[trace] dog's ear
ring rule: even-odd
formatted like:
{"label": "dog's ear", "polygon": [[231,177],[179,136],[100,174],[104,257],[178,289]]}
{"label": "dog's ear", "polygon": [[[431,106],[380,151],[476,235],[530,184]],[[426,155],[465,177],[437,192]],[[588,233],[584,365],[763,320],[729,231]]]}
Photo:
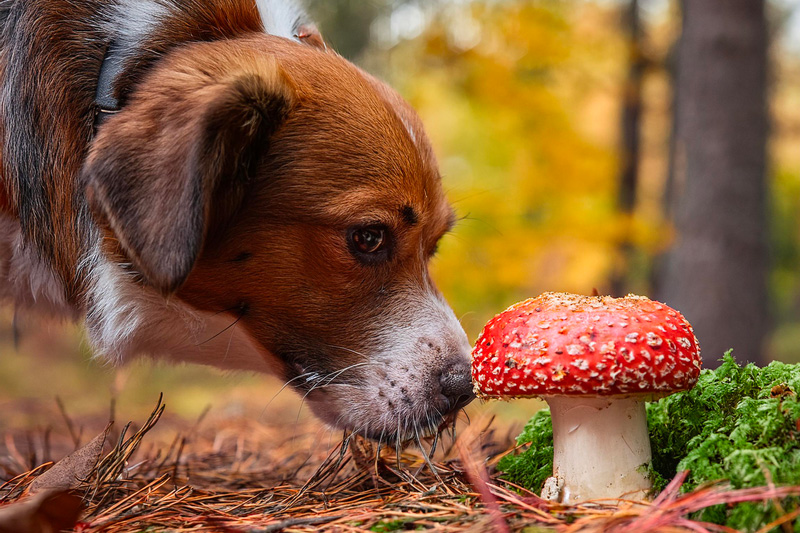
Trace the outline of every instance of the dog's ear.
{"label": "dog's ear", "polygon": [[102,126],[84,165],[82,177],[91,207],[100,224],[111,230],[136,270],[142,274],[146,282],[166,294],[176,291],[186,279],[201,251],[211,223],[223,223],[239,206],[259,158],[267,149],[270,137],[285,119],[292,104],[292,90],[276,67],[275,75],[241,74],[226,80],[196,86],[184,92],[165,90],[140,95]]}
{"label": "dog's ear", "polygon": [[295,36],[300,42],[321,50],[326,51],[328,50],[327,46],[320,32],[314,24],[310,23],[305,23],[296,28]]}

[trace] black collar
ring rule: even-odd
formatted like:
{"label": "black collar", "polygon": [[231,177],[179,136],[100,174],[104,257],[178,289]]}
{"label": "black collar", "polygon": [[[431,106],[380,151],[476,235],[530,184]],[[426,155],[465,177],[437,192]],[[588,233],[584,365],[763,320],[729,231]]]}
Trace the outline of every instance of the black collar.
{"label": "black collar", "polygon": [[106,48],[102,64],[99,71],[95,99],[95,114],[94,125],[95,131],[111,115],[119,111],[121,107],[115,88],[117,80],[123,69],[124,60],[124,56],[113,41]]}

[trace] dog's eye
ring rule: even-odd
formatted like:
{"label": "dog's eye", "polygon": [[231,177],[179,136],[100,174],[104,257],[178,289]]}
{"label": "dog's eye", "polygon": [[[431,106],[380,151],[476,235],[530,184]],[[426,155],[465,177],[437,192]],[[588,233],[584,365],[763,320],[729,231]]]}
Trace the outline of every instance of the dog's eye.
{"label": "dog's eye", "polygon": [[372,263],[388,259],[388,250],[389,238],[388,231],[385,226],[379,225],[371,225],[351,228],[348,233],[348,244],[351,251],[355,257],[364,262]]}
{"label": "dog's eye", "polygon": [[376,253],[383,248],[386,238],[386,229],[380,226],[371,226],[353,230],[351,234],[351,240],[355,248],[359,253],[368,254]]}

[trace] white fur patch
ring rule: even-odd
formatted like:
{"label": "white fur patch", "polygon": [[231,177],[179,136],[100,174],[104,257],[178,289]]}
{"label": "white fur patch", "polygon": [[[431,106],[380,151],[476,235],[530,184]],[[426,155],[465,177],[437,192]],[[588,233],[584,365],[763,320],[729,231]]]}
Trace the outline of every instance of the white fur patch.
{"label": "white fur patch", "polygon": [[276,369],[267,363],[270,356],[253,341],[240,325],[230,326],[237,318],[229,313],[216,314],[201,312],[178,300],[166,300],[153,289],[139,284],[119,265],[109,261],[97,251],[91,260],[93,282],[89,293],[86,323],[90,341],[99,355],[116,364],[125,363],[140,355],[166,358],[174,362],[181,361],[208,365],[226,369],[248,370],[273,373]]}
{"label": "white fur patch", "polygon": [[[228,369],[274,372],[278,369],[269,363],[271,356],[254,342],[240,325],[230,326],[237,318],[229,313],[216,314],[198,311],[178,300],[168,301],[152,289],[139,284],[119,265],[108,260],[97,249],[76,267],[91,280],[86,305],[86,324],[90,342],[97,356],[116,364],[125,363],[140,355],[165,358],[170,360],[202,364]],[[77,320],[81,312],[66,301],[63,284],[46,262],[40,259],[34,249],[25,245],[19,224],[15,219],[0,215],[0,302],[9,303],[21,309],[45,315]]]}
{"label": "white fur patch", "polygon": [[303,8],[294,0],[256,0],[256,2],[262,21],[265,32],[272,35],[293,39],[298,26],[307,21],[307,16]]}
{"label": "white fur patch", "polygon": [[[122,49],[134,48],[141,42],[172,12],[180,9],[180,5],[173,0],[119,0],[111,9],[108,15],[110,30]],[[296,0],[254,0],[257,6],[265,33],[291,39],[295,38],[297,27],[309,20],[304,9]]]}
{"label": "white fur patch", "polygon": [[157,0],[120,0],[113,7],[110,16],[111,32],[122,49],[126,49],[130,47],[135,47],[149,35],[169,13],[171,8],[170,4],[165,1]]}

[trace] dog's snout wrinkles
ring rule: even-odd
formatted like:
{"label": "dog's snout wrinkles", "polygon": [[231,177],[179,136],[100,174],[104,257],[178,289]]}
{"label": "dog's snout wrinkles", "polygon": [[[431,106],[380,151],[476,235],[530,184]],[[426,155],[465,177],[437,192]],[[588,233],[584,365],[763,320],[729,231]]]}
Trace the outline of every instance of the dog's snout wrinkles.
{"label": "dog's snout wrinkles", "polygon": [[446,397],[449,403],[450,410],[457,410],[469,404],[474,398],[473,387],[469,365],[460,361],[445,367],[440,376],[441,393]]}

